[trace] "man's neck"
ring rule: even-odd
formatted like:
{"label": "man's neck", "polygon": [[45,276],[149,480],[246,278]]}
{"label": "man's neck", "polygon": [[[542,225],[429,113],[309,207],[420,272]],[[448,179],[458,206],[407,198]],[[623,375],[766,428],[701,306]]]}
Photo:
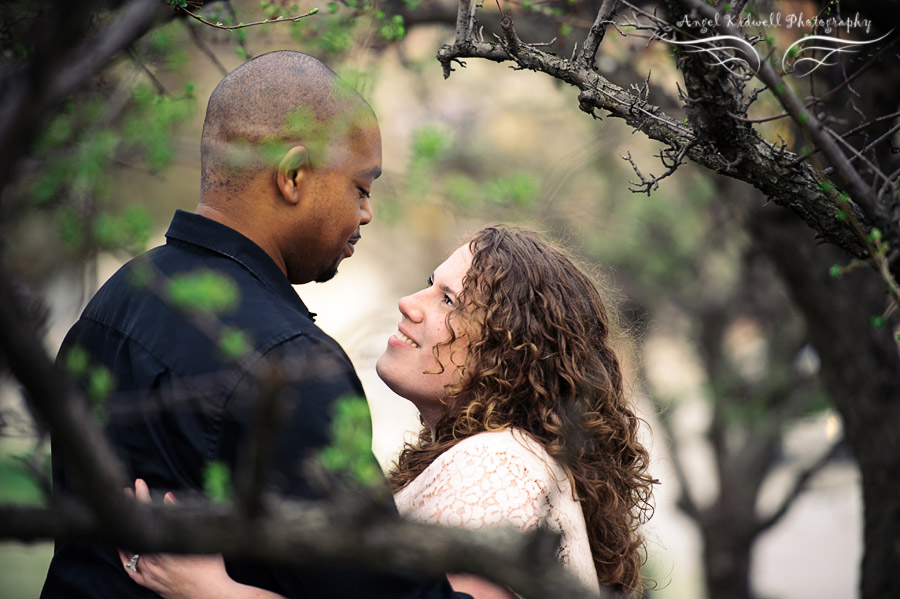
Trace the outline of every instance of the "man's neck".
{"label": "man's neck", "polygon": [[224,225],[240,233],[255,243],[266,252],[283,272],[287,274],[284,259],[271,237],[265,234],[263,227],[259,227],[255,219],[242,217],[230,210],[223,210],[214,203],[201,200],[194,213]]}

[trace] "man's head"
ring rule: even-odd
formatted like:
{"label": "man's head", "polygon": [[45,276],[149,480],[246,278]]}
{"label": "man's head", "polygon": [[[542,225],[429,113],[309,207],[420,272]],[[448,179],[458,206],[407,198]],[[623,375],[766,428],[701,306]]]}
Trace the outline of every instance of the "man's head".
{"label": "man's head", "polygon": [[351,255],[361,227],[373,218],[368,196],[373,182],[381,172],[381,139],[374,113],[361,96],[315,58],[293,51],[278,51],[255,58],[226,76],[210,96],[201,143],[201,196],[199,212],[223,222],[254,240],[282,267],[292,284],[327,280],[335,274],[340,260]]}

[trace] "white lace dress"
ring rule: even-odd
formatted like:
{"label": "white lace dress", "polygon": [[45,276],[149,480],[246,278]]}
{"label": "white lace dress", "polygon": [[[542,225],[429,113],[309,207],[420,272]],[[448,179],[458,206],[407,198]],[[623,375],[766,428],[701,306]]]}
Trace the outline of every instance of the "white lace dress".
{"label": "white lace dress", "polygon": [[511,525],[528,532],[542,526],[562,534],[557,554],[560,561],[589,588],[599,592],[599,585],[590,550],[583,513],[580,505],[574,498],[573,488],[560,465],[539,444],[525,433],[508,429],[503,431],[481,433],[463,440],[441,455],[417,477],[394,496],[401,515],[417,521],[445,526],[478,529],[498,524]]}

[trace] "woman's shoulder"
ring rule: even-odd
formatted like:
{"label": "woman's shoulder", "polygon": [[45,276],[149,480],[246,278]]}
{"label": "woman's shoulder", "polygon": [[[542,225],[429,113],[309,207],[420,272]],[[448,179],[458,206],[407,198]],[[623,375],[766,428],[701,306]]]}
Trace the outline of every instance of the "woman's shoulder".
{"label": "woman's shoulder", "polygon": [[509,428],[497,431],[481,432],[461,440],[438,457],[432,466],[448,474],[448,468],[452,470],[461,469],[465,471],[473,469],[497,473],[504,472],[512,476],[525,476],[531,479],[549,482],[559,482],[567,478],[559,464],[535,438],[520,429]]}
{"label": "woman's shoulder", "polygon": [[427,522],[471,528],[503,523],[527,530],[533,529],[546,519],[548,508],[556,489],[543,462],[525,446],[514,432],[507,431],[481,433],[465,438],[443,453],[415,479],[395,496],[400,513],[407,517]]}

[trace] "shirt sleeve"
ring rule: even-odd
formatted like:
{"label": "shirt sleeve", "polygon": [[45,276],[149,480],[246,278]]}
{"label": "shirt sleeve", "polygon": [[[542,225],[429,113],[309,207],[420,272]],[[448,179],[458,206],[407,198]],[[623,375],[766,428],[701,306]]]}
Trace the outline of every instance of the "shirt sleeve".
{"label": "shirt sleeve", "polygon": [[547,516],[551,488],[544,467],[513,441],[504,444],[473,437],[463,441],[442,455],[420,475],[421,480],[416,479],[417,492],[406,499],[402,510],[405,516],[422,522],[446,526],[478,529],[501,524],[527,531],[537,528]]}

